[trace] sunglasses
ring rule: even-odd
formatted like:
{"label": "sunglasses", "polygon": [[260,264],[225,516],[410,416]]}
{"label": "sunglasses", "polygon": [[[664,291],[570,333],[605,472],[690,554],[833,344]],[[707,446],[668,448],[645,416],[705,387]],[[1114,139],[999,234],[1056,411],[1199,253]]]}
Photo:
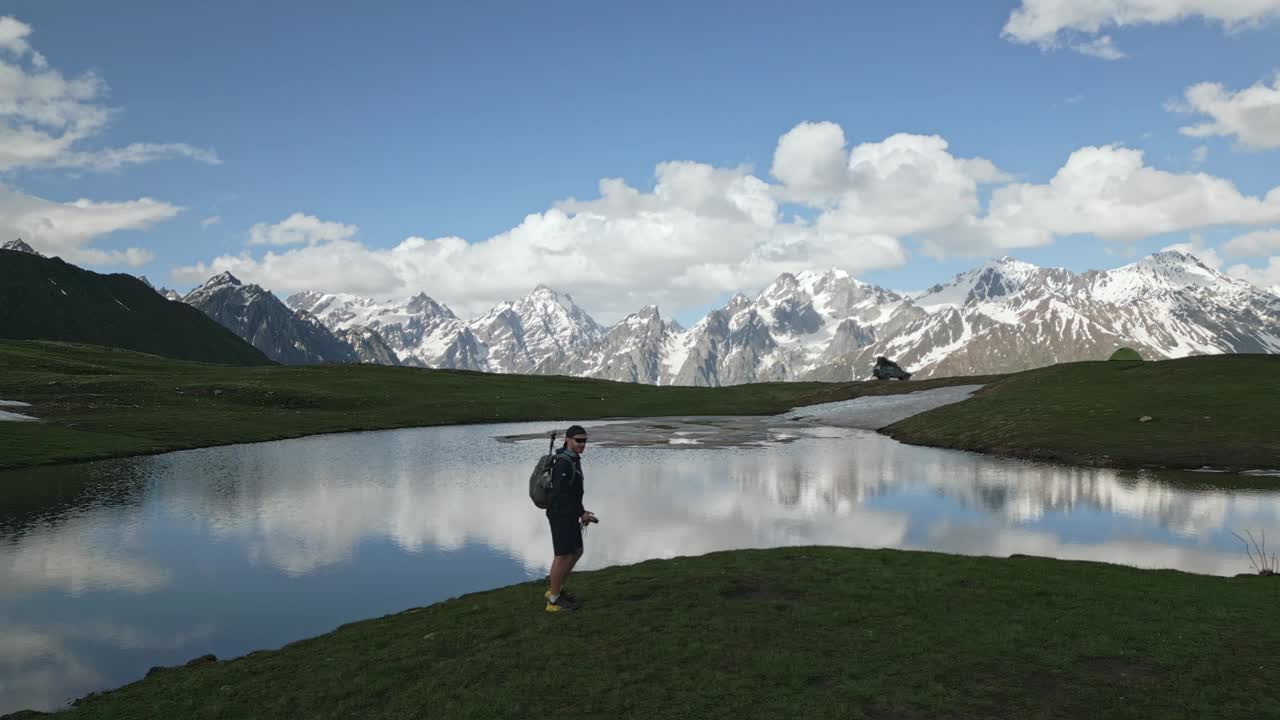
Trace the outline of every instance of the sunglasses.
{"label": "sunglasses", "polygon": [[586,444],[589,440],[586,438],[573,437],[569,439],[580,444]]}

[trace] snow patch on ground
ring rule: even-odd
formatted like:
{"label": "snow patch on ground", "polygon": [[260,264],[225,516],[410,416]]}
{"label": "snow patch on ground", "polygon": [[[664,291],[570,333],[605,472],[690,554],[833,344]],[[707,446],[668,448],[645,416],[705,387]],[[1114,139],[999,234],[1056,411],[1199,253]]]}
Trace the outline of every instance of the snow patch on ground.
{"label": "snow patch on ground", "polygon": [[790,418],[798,418],[808,422],[816,422],[833,426],[860,429],[877,430],[914,415],[946,405],[966,400],[983,385],[976,384],[947,387],[894,395],[866,396],[849,400],[796,408],[785,415]]}
{"label": "snow patch on ground", "polygon": [[[37,418],[32,417],[12,412],[0,410],[0,421],[38,421]],[[30,407],[30,404],[17,401],[12,401],[0,399],[0,407]]]}

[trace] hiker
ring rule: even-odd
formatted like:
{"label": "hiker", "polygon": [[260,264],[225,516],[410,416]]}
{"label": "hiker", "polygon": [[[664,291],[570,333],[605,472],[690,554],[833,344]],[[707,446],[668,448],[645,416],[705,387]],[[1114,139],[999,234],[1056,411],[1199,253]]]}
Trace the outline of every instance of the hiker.
{"label": "hiker", "polygon": [[546,512],[551,531],[554,553],[549,579],[550,589],[545,593],[547,613],[578,609],[580,603],[565,589],[565,581],[583,553],[583,529],[587,524],[598,521],[594,514],[585,510],[582,503],[584,494],[581,456],[586,447],[588,436],[583,426],[573,425],[566,431],[564,444],[556,453],[552,470]]}

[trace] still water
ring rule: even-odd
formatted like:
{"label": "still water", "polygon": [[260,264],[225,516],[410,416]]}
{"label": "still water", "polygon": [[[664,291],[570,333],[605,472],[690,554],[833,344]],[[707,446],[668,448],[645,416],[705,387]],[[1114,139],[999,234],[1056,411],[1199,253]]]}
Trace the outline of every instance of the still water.
{"label": "still water", "polygon": [[[510,438],[561,426],[555,422],[401,430],[326,436],[0,474],[0,714],[21,708],[52,709],[88,692],[132,682],[154,665],[178,664],[206,652],[229,658],[329,631],[340,624],[545,575],[552,552],[544,516],[526,498],[527,473],[546,442]],[[593,443],[585,458],[586,506],[602,518],[587,534],[581,570],[723,549],[809,544],[920,549],[1001,556],[1022,553],[1227,575],[1251,571],[1234,531],[1265,529],[1280,540],[1280,479],[1193,474],[1163,475],[1059,467],[902,445],[870,431],[801,425],[727,434],[731,442],[717,442],[714,422],[702,430],[652,421],[648,426],[593,425]],[[530,595],[531,612],[540,607],[540,595]]]}

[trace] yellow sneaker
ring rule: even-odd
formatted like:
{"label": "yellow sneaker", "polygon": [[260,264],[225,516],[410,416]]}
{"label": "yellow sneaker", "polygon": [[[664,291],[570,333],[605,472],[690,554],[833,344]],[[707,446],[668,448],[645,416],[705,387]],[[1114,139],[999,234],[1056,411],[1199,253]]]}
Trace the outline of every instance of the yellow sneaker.
{"label": "yellow sneaker", "polygon": [[553,602],[548,599],[545,608],[546,612],[574,611],[578,609],[579,605],[568,598],[563,593]]}

